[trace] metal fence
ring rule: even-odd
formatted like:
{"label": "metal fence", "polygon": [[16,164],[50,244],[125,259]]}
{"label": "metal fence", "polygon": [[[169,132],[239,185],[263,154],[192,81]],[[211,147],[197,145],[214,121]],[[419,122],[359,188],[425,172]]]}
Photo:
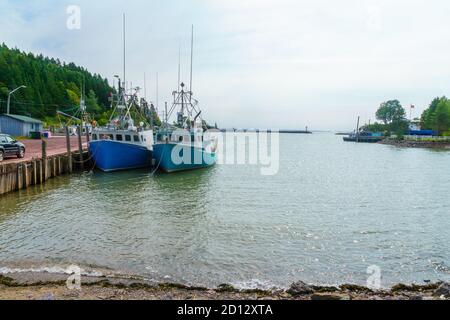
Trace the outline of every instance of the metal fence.
{"label": "metal fence", "polygon": [[403,137],[405,140],[418,141],[450,141],[450,137],[446,136],[415,136],[407,135]]}

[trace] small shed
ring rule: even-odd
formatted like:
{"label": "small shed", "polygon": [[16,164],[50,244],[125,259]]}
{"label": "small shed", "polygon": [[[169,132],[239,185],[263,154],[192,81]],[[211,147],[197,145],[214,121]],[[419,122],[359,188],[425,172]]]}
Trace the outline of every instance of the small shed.
{"label": "small shed", "polygon": [[43,122],[39,120],[31,118],[26,116],[6,114],[2,114],[0,117],[0,133],[8,134],[12,136],[29,137],[31,132],[41,132],[43,129]]}

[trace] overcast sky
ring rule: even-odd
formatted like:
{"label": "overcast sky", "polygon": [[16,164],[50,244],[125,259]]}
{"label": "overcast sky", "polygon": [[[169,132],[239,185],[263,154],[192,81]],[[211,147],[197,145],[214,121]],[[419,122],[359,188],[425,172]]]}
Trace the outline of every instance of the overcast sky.
{"label": "overcast sky", "polygon": [[[204,118],[223,127],[302,128],[342,130],[353,129],[359,114],[363,121],[374,120],[374,114],[381,101],[398,98],[404,106],[417,105],[413,115],[418,116],[434,97],[448,94],[450,79],[450,2],[443,0],[291,0],[158,0],[81,0],[77,1],[53,0],[44,1],[0,0],[0,40],[11,46],[75,63],[112,80],[114,75],[122,73],[121,32],[123,11],[127,14],[128,44],[127,48],[128,80],[132,80],[134,85],[143,85],[144,71],[147,75],[148,95],[155,101],[155,73],[160,73],[160,105],[171,99],[171,93],[177,85],[178,51],[181,44],[183,55],[183,80],[189,83],[189,66],[190,26],[195,24],[194,92],[204,111]],[[81,9],[81,30],[70,30],[65,26],[68,18],[66,11],[69,5],[78,5]]]}

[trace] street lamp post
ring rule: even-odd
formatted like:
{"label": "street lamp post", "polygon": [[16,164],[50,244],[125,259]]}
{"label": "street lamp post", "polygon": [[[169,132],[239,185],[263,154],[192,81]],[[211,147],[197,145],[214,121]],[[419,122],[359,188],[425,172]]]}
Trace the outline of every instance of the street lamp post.
{"label": "street lamp post", "polygon": [[11,96],[12,94],[20,89],[24,88],[28,88],[27,87],[23,85],[19,87],[10,92],[8,96],[7,107],[7,113],[9,116],[10,112],[10,104]]}

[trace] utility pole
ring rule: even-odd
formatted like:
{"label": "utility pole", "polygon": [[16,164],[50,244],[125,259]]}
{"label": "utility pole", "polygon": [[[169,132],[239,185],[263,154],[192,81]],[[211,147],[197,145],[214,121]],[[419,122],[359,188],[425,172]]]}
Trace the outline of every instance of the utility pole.
{"label": "utility pole", "polygon": [[7,105],[7,115],[11,114],[10,113],[10,104],[11,96],[12,94],[20,89],[24,88],[28,88],[27,87],[23,85],[11,91],[8,96]]}

